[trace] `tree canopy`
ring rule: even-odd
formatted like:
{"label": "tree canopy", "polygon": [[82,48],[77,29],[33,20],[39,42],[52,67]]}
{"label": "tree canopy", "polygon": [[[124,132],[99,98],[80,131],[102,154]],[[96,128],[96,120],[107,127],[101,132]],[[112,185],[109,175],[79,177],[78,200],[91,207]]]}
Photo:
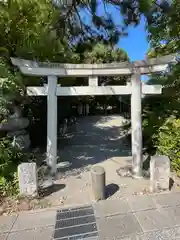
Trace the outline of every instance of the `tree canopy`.
{"label": "tree canopy", "polygon": [[[155,84],[163,84],[163,92],[161,96],[155,97],[153,99],[145,98],[143,102],[143,113],[144,119],[143,123],[144,127],[144,144],[152,155],[155,151],[158,154],[168,155],[172,162],[172,166],[176,171],[180,172],[180,154],[179,150],[180,142],[180,127],[179,123],[180,113],[180,99],[179,95],[180,91],[180,67],[178,63],[174,66],[171,66],[167,72],[154,75],[151,76],[149,80],[149,84],[153,83]],[[180,42],[179,38],[180,30],[180,4],[179,0],[173,0],[171,3],[171,8],[168,14],[161,12],[155,15],[154,21],[147,26],[150,48],[148,54],[149,57],[156,57],[174,53],[178,54],[180,50]]]}
{"label": "tree canopy", "polygon": [[[142,15],[144,15],[146,20],[147,25],[148,25],[154,22],[159,14],[166,13],[170,12],[171,6],[171,1],[165,0],[158,1],[154,0],[117,0],[119,1],[111,0],[89,0],[91,1],[83,0],[68,0],[70,1],[62,0],[53,0],[53,4],[59,11],[63,10],[65,14],[61,14],[57,26],[59,28],[69,29],[68,33],[75,38],[81,39],[86,39],[87,36],[94,37],[99,37],[99,39],[105,39],[110,42],[114,43],[118,41],[120,37],[127,33],[126,28],[130,24],[135,26],[139,24]],[[112,7],[114,8],[119,16],[123,17],[123,21],[116,24],[113,19]],[[89,23],[84,22],[81,12],[86,12],[90,19]],[[103,11],[99,11],[99,8],[103,9]]]}

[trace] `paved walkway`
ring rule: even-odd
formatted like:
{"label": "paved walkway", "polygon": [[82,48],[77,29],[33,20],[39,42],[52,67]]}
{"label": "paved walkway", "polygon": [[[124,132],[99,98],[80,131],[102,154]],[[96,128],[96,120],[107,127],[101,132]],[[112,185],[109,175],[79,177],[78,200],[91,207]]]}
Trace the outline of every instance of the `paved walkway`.
{"label": "paved walkway", "polygon": [[[93,205],[98,232],[98,237],[84,238],[88,240],[113,240],[117,239],[126,240],[180,240],[180,193],[166,193],[164,194],[145,196],[133,196],[116,200],[108,200],[99,202]],[[46,210],[41,210],[34,212],[19,213],[18,215],[8,216],[0,216],[0,240],[48,240],[53,239],[53,235],[57,211],[56,209],[50,209]],[[59,229],[62,232],[71,228],[72,233],[76,232],[75,226],[73,230],[69,224],[69,228],[65,225]],[[59,238],[59,240],[72,239],[82,239],[77,237],[75,238]],[[87,224],[83,224],[82,229],[88,228]]]}

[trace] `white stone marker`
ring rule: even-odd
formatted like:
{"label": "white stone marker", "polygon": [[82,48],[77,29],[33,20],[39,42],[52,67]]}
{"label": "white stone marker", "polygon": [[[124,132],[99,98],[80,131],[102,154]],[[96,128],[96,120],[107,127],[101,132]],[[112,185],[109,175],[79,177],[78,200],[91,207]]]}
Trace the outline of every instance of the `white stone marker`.
{"label": "white stone marker", "polygon": [[83,114],[83,106],[84,105],[80,104],[78,106],[78,114],[81,115]]}
{"label": "white stone marker", "polygon": [[38,192],[37,174],[37,170],[36,163],[21,163],[18,167],[18,173],[19,185],[20,195],[27,196],[33,196],[33,197],[37,196]]}
{"label": "white stone marker", "polygon": [[156,192],[162,190],[169,190],[170,171],[170,161],[168,157],[166,156],[153,156],[151,157],[150,166],[150,191],[152,192]]}
{"label": "white stone marker", "polygon": [[89,104],[86,104],[86,115],[89,115]]}

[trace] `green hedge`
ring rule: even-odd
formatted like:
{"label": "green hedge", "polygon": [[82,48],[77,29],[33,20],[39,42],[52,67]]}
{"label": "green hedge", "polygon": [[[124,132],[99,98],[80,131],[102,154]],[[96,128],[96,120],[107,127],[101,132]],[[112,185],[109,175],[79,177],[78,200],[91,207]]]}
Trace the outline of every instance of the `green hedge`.
{"label": "green hedge", "polygon": [[173,117],[169,117],[165,122],[159,129],[157,134],[154,140],[155,146],[158,154],[160,154],[165,155],[169,157],[171,161],[171,165],[173,170],[177,171],[177,172],[180,177],[180,119],[177,119]]}
{"label": "green hedge", "polygon": [[24,157],[24,154],[18,150],[12,147],[12,145],[10,141],[6,138],[1,138],[0,141],[0,196],[6,196],[13,195],[18,193],[18,189],[17,172],[17,167],[20,162],[23,161]]}

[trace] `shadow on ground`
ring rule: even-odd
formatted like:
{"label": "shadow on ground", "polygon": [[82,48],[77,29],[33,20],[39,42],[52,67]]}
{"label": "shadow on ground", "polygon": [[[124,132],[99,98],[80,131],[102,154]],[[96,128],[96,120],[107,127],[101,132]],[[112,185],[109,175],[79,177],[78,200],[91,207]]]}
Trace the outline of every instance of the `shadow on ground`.
{"label": "shadow on ground", "polygon": [[39,189],[39,198],[43,198],[48,196],[52,194],[53,193],[57,192],[65,188],[67,186],[64,184],[53,184],[46,187],[42,188]]}
{"label": "shadow on ground", "polygon": [[124,124],[125,119],[123,117],[115,115],[116,116],[90,116],[79,118],[75,126],[70,127],[65,137],[60,139],[58,144],[59,148],[59,162],[64,161],[70,161],[72,164],[70,168],[66,169],[60,169],[61,173],[68,170],[83,168],[87,167],[87,166],[102,162],[108,159],[115,157],[120,157],[131,156],[131,148],[127,139],[127,131],[124,130]]}
{"label": "shadow on ground", "polygon": [[107,199],[112,196],[119,190],[119,186],[117,184],[111,183],[112,184],[108,184],[106,187],[106,191],[105,193],[106,199]]}

